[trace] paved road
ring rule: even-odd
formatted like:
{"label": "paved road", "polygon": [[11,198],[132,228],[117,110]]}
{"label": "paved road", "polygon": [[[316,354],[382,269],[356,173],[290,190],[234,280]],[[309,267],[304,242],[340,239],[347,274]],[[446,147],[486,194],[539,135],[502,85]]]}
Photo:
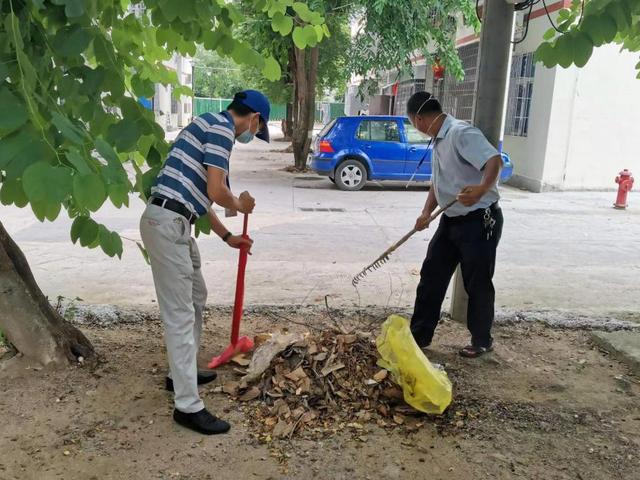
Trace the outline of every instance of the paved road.
{"label": "paved road", "polygon": [[[282,170],[293,157],[276,151],[286,145],[276,142],[268,146],[255,142],[248,146],[238,146],[232,157],[232,185],[236,191],[247,189],[257,198],[257,209],[249,224],[256,245],[248,267],[246,302],[255,304],[320,303],[329,294],[333,305],[385,305],[406,307],[412,304],[419,269],[431,232],[418,235],[397,252],[383,269],[368,276],[357,292],[351,285],[352,276],[412,227],[426,197],[426,187],[406,189],[401,185],[384,186],[372,184],[359,193],[338,192],[328,180],[311,175],[295,175]],[[633,192],[627,212],[612,209],[613,192],[573,192],[534,194],[506,187],[502,189],[505,226],[496,273],[497,305],[506,310],[556,310],[594,315],[640,311],[640,195]],[[121,262],[69,243],[69,220],[40,224],[29,211],[0,206],[0,218],[27,255],[38,281],[48,296],[79,297],[88,302],[130,305],[149,305],[154,297],[152,278],[134,243],[125,241],[125,251]],[[211,303],[232,303],[237,255],[216,238],[204,238],[199,241]],[[144,204],[134,199],[128,211],[105,206],[95,217],[126,237],[139,240],[138,221]],[[238,231],[241,219],[229,219],[229,227]]]}

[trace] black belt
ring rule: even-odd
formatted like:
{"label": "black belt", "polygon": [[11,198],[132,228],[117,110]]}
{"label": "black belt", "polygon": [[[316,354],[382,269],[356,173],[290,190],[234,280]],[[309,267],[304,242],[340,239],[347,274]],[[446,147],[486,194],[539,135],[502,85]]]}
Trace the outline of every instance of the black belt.
{"label": "black belt", "polygon": [[168,199],[157,197],[152,197],[151,204],[164,208],[179,214],[186,218],[189,222],[191,224],[195,223],[197,217],[182,203],[172,199]]}
{"label": "black belt", "polygon": [[479,208],[461,216],[450,217],[444,214],[445,220],[449,223],[457,224],[476,219],[483,216],[486,210],[489,209],[492,211],[500,210],[500,206],[498,202],[496,202],[486,208]]}

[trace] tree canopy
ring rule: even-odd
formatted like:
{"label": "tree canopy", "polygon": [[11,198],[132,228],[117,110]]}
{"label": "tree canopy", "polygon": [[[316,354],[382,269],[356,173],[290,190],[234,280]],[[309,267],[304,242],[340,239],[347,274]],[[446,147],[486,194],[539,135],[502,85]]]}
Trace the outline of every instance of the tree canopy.
{"label": "tree canopy", "polygon": [[[353,5],[356,13],[360,20],[349,55],[351,71],[367,80],[373,78],[375,73],[396,69],[401,73],[411,72],[411,60],[417,54],[421,54],[428,58],[438,57],[442,65],[457,79],[463,78],[464,72],[456,50],[455,37],[459,18],[463,23],[479,30],[479,24],[472,0],[360,0]],[[370,89],[376,87],[375,82],[369,82]]]}
{"label": "tree canopy", "polygon": [[[280,79],[281,67],[277,60],[259,45],[254,46],[234,35],[234,26],[246,20],[235,5],[221,0],[147,0],[141,2],[97,0],[0,0],[0,162],[0,201],[20,207],[29,205],[38,219],[54,221],[64,209],[72,220],[71,240],[89,248],[100,247],[109,256],[122,255],[121,237],[91,217],[107,200],[118,208],[128,205],[130,192],[136,192],[144,199],[168,150],[162,128],[156,123],[152,112],[144,108],[136,99],[154,95],[154,84],[174,85],[174,94],[192,94],[189,89],[179,85],[176,73],[163,64],[176,54],[194,56],[198,46],[254,67],[270,80]],[[290,0],[254,0],[249,3],[254,14],[264,14],[281,35],[293,35],[306,45],[321,40],[328,31],[323,17],[303,3]],[[298,24],[292,29],[285,14],[289,6],[299,14]],[[129,162],[135,174],[130,176],[124,164]]]}
{"label": "tree canopy", "polygon": [[[235,92],[245,88],[255,88],[256,83],[253,78],[245,75],[239,65],[235,63],[232,59],[218,55],[216,52],[207,51],[203,48],[199,48],[193,63],[193,88],[194,96],[201,97],[231,98]],[[256,68],[256,75],[262,77],[261,72]]]}
{"label": "tree canopy", "polygon": [[[616,43],[620,45],[622,50],[633,52],[640,52],[640,0],[573,0],[570,8],[561,10],[558,16],[558,24],[553,24],[544,36],[545,42],[540,45],[536,52],[536,59],[548,67],[559,65],[565,68],[574,65],[581,67],[585,66],[591,58],[594,48],[605,44]],[[640,61],[636,66],[640,79]]]}

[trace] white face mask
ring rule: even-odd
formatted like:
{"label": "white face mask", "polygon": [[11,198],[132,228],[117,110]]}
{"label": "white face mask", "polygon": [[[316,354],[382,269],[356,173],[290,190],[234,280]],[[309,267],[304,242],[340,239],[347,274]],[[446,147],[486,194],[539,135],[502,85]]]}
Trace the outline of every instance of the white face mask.
{"label": "white face mask", "polygon": [[[237,141],[244,144],[250,143],[255,137],[255,133],[251,131],[251,126],[252,120],[250,120],[249,125],[249,127],[236,138]],[[259,125],[259,119],[258,121],[258,127]],[[256,131],[257,133],[257,128]]]}

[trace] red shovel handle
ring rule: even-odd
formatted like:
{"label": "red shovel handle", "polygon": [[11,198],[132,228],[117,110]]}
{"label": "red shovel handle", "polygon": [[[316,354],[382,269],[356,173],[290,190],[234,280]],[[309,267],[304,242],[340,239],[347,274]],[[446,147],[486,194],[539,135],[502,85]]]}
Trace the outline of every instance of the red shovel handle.
{"label": "red shovel handle", "polygon": [[[248,248],[244,246],[240,248],[236,285],[236,289],[232,321],[231,343],[233,346],[237,344],[239,335],[240,323],[243,311],[244,292],[245,272],[248,255]],[[243,233],[243,237],[248,239],[248,214],[244,214]]]}

